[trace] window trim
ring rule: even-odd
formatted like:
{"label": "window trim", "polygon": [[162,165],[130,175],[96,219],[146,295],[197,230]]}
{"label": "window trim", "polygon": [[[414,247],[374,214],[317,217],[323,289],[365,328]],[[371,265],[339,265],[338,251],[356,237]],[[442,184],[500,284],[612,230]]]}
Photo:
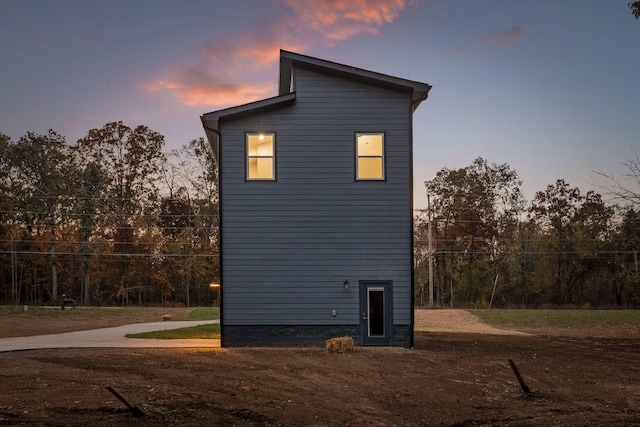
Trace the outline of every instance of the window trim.
{"label": "window trim", "polygon": [[[365,132],[359,131],[354,133],[354,169],[355,181],[387,181],[386,166],[386,132],[382,131],[369,131]],[[380,156],[359,156],[358,149],[358,138],[363,135],[378,135],[382,137],[382,152]],[[381,158],[382,162],[382,178],[360,178],[358,166],[360,158]]]}
{"label": "window trim", "polygon": [[[245,170],[245,181],[276,181],[276,160],[277,156],[276,149],[277,143],[276,145],[277,137],[276,132],[268,131],[260,132],[253,131],[249,132],[245,132],[245,147],[244,154],[245,162],[244,160]],[[257,136],[261,135],[270,135],[272,139],[273,148],[271,156],[249,156],[249,136]],[[249,177],[249,164],[250,160],[256,158],[272,158],[272,178],[253,178]]]}

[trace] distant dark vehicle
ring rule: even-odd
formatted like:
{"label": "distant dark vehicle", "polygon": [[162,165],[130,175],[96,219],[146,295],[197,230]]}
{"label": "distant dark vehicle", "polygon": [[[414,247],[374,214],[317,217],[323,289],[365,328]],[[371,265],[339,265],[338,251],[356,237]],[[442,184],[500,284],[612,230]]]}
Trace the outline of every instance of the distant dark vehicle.
{"label": "distant dark vehicle", "polygon": [[67,294],[63,294],[61,300],[61,310],[64,310],[66,305],[71,305],[73,309],[77,307],[76,299],[69,298],[65,295]]}

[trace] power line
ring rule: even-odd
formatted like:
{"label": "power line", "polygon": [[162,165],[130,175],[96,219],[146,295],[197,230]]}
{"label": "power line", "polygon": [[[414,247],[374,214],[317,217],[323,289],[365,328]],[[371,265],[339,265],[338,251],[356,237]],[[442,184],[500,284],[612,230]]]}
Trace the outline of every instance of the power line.
{"label": "power line", "polygon": [[167,257],[216,257],[220,255],[217,253],[202,254],[194,253],[183,254],[177,253],[112,253],[90,252],[85,253],[75,252],[65,252],[31,251],[11,251],[1,250],[0,254],[8,254],[31,255],[43,256],[50,257],[51,255],[62,256],[72,256],[117,257],[160,257],[158,258]]}

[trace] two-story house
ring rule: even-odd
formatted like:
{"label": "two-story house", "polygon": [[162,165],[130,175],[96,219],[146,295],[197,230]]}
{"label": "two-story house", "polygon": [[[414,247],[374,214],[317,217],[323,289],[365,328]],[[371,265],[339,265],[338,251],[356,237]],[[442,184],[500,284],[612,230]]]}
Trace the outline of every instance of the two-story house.
{"label": "two-story house", "polygon": [[214,150],[219,170],[222,346],[303,346],[322,345],[327,338],[351,335],[358,345],[387,345],[409,347],[413,346],[412,113],[428,97],[429,85],[281,50],[279,96],[205,114],[201,117],[205,132]]}

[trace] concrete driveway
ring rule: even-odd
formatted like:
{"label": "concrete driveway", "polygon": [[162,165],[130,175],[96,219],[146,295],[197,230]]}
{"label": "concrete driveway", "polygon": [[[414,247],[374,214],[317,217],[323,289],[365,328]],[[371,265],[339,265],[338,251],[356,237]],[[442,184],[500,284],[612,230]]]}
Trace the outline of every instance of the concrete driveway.
{"label": "concrete driveway", "polygon": [[176,347],[186,348],[195,347],[199,348],[206,347],[220,347],[220,339],[149,339],[125,338],[126,334],[175,329],[206,324],[217,324],[220,320],[211,320],[209,321],[176,321],[145,323],[126,325],[122,326],[81,331],[33,336],[4,338],[0,339],[0,352],[37,349],[58,348],[105,347]]}

